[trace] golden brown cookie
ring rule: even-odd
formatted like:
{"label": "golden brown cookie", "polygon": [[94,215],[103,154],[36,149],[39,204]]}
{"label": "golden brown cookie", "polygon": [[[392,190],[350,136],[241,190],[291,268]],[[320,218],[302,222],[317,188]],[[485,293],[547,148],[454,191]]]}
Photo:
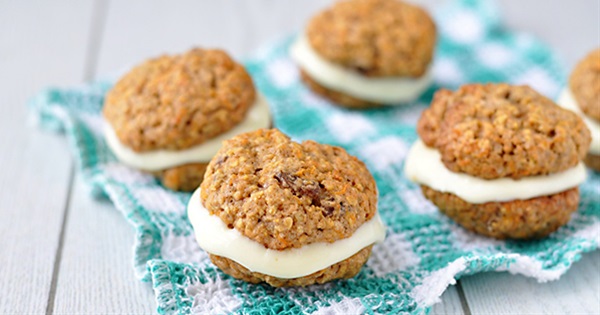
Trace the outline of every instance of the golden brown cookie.
{"label": "golden brown cookie", "polygon": [[351,109],[361,109],[381,107],[381,104],[376,103],[363,100],[359,99],[343,93],[332,90],[321,85],[314,80],[302,70],[300,72],[300,76],[302,80],[311,90],[320,95],[334,102],[335,103]]}
{"label": "golden brown cookie", "polygon": [[596,155],[589,153],[588,153],[584,161],[588,167],[598,172],[600,172],[600,155]]}
{"label": "golden brown cookie", "polygon": [[569,79],[569,86],[577,103],[583,112],[589,117],[599,122],[600,122],[600,47],[590,53],[581,61],[577,64]]}
{"label": "golden brown cookie", "polygon": [[194,146],[229,130],[244,119],[248,108],[254,103],[256,94],[251,77],[242,66],[234,61],[224,51],[195,48],[181,55],[164,56],[147,61],[133,69],[118,81],[106,96],[103,112],[105,118],[115,131],[120,142],[137,152],[149,151],[158,149],[179,150]]}
{"label": "golden brown cookie", "polygon": [[523,177],[556,173],[576,166],[586,154],[591,141],[590,133],[581,118],[571,111],[565,110],[527,86],[513,86],[506,84],[471,84],[463,86],[456,91],[441,90],[436,93],[429,109],[424,111],[418,123],[418,133],[427,146],[437,149],[441,154],[444,165],[453,172],[460,172],[484,179],[493,179],[507,177],[518,179]]}
{"label": "golden brown cookie", "polygon": [[181,191],[193,191],[200,185],[203,179],[208,163],[191,163],[186,165],[176,166],[162,171],[152,172],[156,177],[160,178],[162,185],[170,189]]}
{"label": "golden brown cookie", "polygon": [[[441,90],[436,93],[429,109],[424,111],[417,125],[418,134],[426,146],[439,152],[439,164],[451,172],[464,174],[447,173],[447,177],[462,181],[460,189],[448,186],[447,182],[438,182],[422,169],[415,171],[416,154],[408,157],[413,166],[407,170],[420,185],[424,196],[435,204],[440,211],[467,229],[483,235],[501,239],[531,239],[544,237],[568,222],[571,214],[578,209],[579,191],[577,187],[585,178],[585,169],[579,165],[589,148],[591,140],[590,133],[582,119],[573,112],[563,109],[527,86],[511,86],[507,84],[468,84],[455,91]],[[512,181],[527,180],[533,177],[528,185],[531,189],[528,199],[520,199],[504,188],[514,188]],[[469,183],[477,188],[487,187],[484,194],[472,199]],[[539,184],[540,191],[535,190],[532,183]],[[569,170],[558,177],[551,175]],[[473,203],[466,200],[480,200],[482,203]],[[437,152],[429,157],[438,158]]]}
{"label": "golden brown cookie", "polygon": [[443,193],[422,185],[422,189],[424,196],[435,204],[443,213],[468,230],[484,235],[500,239],[531,239],[545,237],[569,221],[571,213],[577,211],[579,200],[579,192],[577,187],[560,193],[524,200],[517,200],[505,202],[491,202],[480,204],[472,204],[451,193]]}
{"label": "golden brown cookie", "polygon": [[245,236],[269,249],[280,250],[299,247],[316,242],[331,242],[351,236],[357,228],[376,214],[377,193],[374,179],[364,164],[341,148],[317,143],[313,141],[295,142],[276,129],[262,129],[254,132],[239,135],[227,141],[209,164],[202,185],[202,204],[211,214],[219,216],[226,225],[236,229]]}
{"label": "golden brown cookie", "polygon": [[424,74],[432,58],[436,39],[436,30],[433,21],[427,12],[417,6],[402,1],[392,0],[351,0],[337,2],[330,8],[316,15],[309,21],[306,31],[307,36],[311,46],[322,57],[332,62],[353,70],[365,76],[382,77],[388,76],[419,77]]}
{"label": "golden brown cookie", "polygon": [[[254,132],[239,135],[225,142],[222,148],[209,164],[201,188],[200,196],[202,204],[210,214],[218,216],[225,225],[267,249],[281,251],[294,249],[315,243],[332,243],[352,236],[357,229],[376,216],[377,194],[375,181],[363,163],[341,148],[317,143],[313,141],[295,142],[276,129],[262,129]],[[253,283],[266,282],[273,286],[306,285],[355,276],[369,256],[373,246],[369,245],[348,258],[309,275],[290,279],[283,279],[251,271],[231,259],[211,254],[213,263],[230,275]]]}
{"label": "golden brown cookie", "polygon": [[361,250],[354,255],[329,267],[316,272],[307,276],[289,279],[283,279],[259,273],[252,272],[246,268],[232,260],[219,256],[213,255],[209,255],[212,262],[224,272],[236,278],[252,283],[258,283],[265,282],[274,287],[297,286],[305,286],[313,284],[320,284],[337,279],[347,279],[355,276],[366,262],[370,256],[372,245]]}
{"label": "golden brown cookie", "polygon": [[[154,176],[158,177],[163,185],[168,188],[174,190],[191,192],[198,188],[198,187],[202,182],[209,162],[205,163],[191,163],[170,168],[160,171],[152,172]],[[270,126],[272,126],[271,122]]]}
{"label": "golden brown cookie", "polygon": [[[426,73],[433,57],[436,39],[436,30],[433,20],[424,10],[414,5],[399,0],[348,0],[337,2],[331,7],[319,13],[310,20],[305,31],[306,37],[302,36],[292,48],[294,57],[301,68],[301,78],[311,90],[341,106],[353,109],[378,107],[387,104],[404,103],[414,99],[422,93],[429,81],[429,77]],[[371,79],[397,79],[391,88],[388,80],[384,82]],[[337,80],[340,76],[350,80]],[[326,72],[321,68],[329,68]]]}
{"label": "golden brown cookie", "polygon": [[[106,96],[103,112],[105,118],[121,146],[130,149],[142,159],[144,154],[160,150],[176,152],[200,145],[230,130],[244,120],[250,107],[254,105],[257,93],[249,75],[243,67],[234,61],[224,51],[195,48],[181,55],[163,56],[149,60],[135,67],[121,78]],[[202,180],[209,161],[174,166],[150,172],[161,179],[164,186],[174,190],[191,191],[197,188]],[[127,157],[113,140],[111,147],[118,158]],[[133,166],[148,170],[136,162]]]}

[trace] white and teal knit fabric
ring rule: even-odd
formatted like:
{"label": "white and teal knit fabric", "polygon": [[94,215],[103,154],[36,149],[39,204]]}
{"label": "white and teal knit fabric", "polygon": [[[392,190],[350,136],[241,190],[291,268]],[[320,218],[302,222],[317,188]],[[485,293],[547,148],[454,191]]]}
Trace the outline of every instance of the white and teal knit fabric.
{"label": "white and teal knit fabric", "polygon": [[44,127],[63,130],[69,141],[81,173],[96,190],[111,199],[135,230],[135,272],[142,281],[151,282],[156,294],[158,313],[238,313],[242,314],[309,313],[402,313],[413,314],[427,312],[446,288],[460,276],[489,271],[507,271],[544,281],[557,279],[585,252],[597,249],[600,243],[600,174],[591,172],[582,187],[580,207],[567,225],[544,240],[524,242],[495,240],[470,233],[439,213],[433,205],[424,199],[418,187],[403,176],[403,165],[408,149],[416,138],[415,125],[420,113],[429,103],[435,90],[442,87],[453,89],[466,82],[505,82],[531,85],[545,95],[555,98],[565,81],[565,72],[550,49],[531,36],[504,29],[492,1],[457,0],[435,11],[439,35],[433,70],[435,83],[419,100],[407,106],[361,111],[347,110],[334,106],[310,92],[299,82],[298,71],[288,55],[288,49],[293,37],[266,46],[245,63],[258,88],[268,99],[274,114],[275,126],[298,140],[310,139],[342,147],[365,162],[377,181],[379,193],[379,211],[388,228],[386,241],[374,247],[372,257],[355,278],[302,288],[272,288],[266,285],[255,285],[231,278],[213,266],[196,243],[184,208],[191,194],[174,192],[162,187],[153,177],[120,164],[108,149],[102,136],[103,121],[100,114],[104,96],[112,82],[101,82],[70,89],[49,89],[31,101],[32,108]]}

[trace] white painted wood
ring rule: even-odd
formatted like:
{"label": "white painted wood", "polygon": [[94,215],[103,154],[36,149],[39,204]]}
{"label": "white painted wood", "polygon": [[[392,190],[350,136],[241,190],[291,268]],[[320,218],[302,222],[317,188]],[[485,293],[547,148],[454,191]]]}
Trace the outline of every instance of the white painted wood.
{"label": "white painted wood", "polygon": [[[38,2],[0,1],[0,164],[4,168],[0,175],[0,313],[40,313],[45,311],[62,217],[66,201],[70,160],[65,140],[24,125],[26,115],[25,100],[44,85],[72,85],[82,80],[92,7],[90,2]],[[240,0],[157,2],[159,1],[112,1],[99,52],[98,76],[109,74],[164,52],[179,52],[193,46],[222,47],[238,58],[245,56],[263,43],[301,28],[311,14],[331,2],[324,0],[302,1]],[[58,313],[149,313],[155,308],[148,284],[138,282],[133,275],[132,256],[133,231],[109,203],[91,199],[79,180],[73,191],[53,310]],[[600,290],[598,283],[599,257],[597,252],[586,256],[558,282],[537,285],[533,280],[505,274],[488,274],[469,277],[461,281],[472,313],[541,311],[583,313],[598,313]],[[513,6],[506,10],[516,27],[530,29],[553,44],[559,52],[573,60],[591,39],[588,25],[597,25],[599,9],[587,10],[589,5],[581,4],[565,6],[561,1],[530,1],[522,3],[528,7],[544,6],[544,18],[519,17],[523,12],[510,1],[501,0],[501,6]],[[434,307],[433,314],[454,314],[463,312],[455,287],[450,287]],[[566,10],[571,31],[564,31],[565,23],[552,23]],[[442,0],[427,0],[434,4]],[[533,301],[543,306],[532,306]]]}
{"label": "white painted wood", "polygon": [[502,313],[525,314],[600,314],[600,250],[583,255],[582,260],[574,264],[570,270],[557,281],[545,283],[539,283],[535,280],[521,276],[514,276],[507,273],[486,273],[467,277],[461,280],[465,296],[472,314],[498,314]]}
{"label": "white painted wood", "polygon": [[132,246],[135,232],[107,198],[93,198],[88,187],[78,175],[71,196],[69,215],[67,225],[54,307],[54,314],[66,314],[70,313],[85,314],[95,313],[100,314],[145,314],[152,313],[156,310],[154,295],[150,284],[141,282],[135,276],[133,270],[133,255]]}
{"label": "white painted wood", "polygon": [[499,3],[501,12],[507,27],[531,34],[548,43],[560,56],[569,73],[576,63],[592,50],[600,46],[600,1],[595,0],[571,1],[567,2],[555,0],[551,1],[544,0],[528,1],[500,0]]}
{"label": "white painted wood", "polygon": [[457,287],[454,285],[448,287],[441,297],[441,302],[433,305],[432,309],[430,314],[434,315],[449,314],[463,314],[464,312],[458,293]]}
{"label": "white painted wood", "polygon": [[231,0],[211,1],[207,0],[199,1],[188,0],[178,1],[176,6],[167,1],[152,1],[137,0],[133,1],[122,1],[111,3],[107,25],[104,35],[98,69],[98,75],[111,73],[135,65],[147,58],[165,53],[178,53],[195,46],[210,48],[223,48],[237,58],[246,56],[266,41],[274,40],[301,28],[309,16],[331,2],[326,0],[298,1],[279,1],[259,0],[245,1]]}
{"label": "white painted wood", "polygon": [[48,84],[73,84],[81,80],[84,67],[84,54],[87,41],[87,27],[91,11],[90,2],[40,1],[26,3],[19,1],[0,1],[0,164],[2,168],[0,175],[0,313],[45,313],[53,271],[53,267],[69,185],[71,161],[66,143],[62,137],[44,132],[29,123],[26,100]]}

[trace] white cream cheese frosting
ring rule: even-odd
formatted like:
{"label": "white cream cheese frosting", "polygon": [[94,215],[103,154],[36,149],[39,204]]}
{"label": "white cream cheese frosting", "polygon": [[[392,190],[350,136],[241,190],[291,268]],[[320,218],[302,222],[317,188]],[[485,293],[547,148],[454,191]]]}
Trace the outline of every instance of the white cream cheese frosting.
{"label": "white cream cheese frosting", "polygon": [[200,187],[193,194],[188,204],[188,217],[194,229],[197,242],[206,252],[233,260],[252,271],[284,279],[289,279],[306,276],[323,269],[352,256],[364,248],[374,243],[383,241],[385,237],[385,228],[378,213],[372,218],[360,226],[351,237],[339,240],[332,243],[314,243],[295,248],[284,250],[277,250],[269,249],[245,236],[235,229],[229,229],[218,216],[210,214],[208,210],[201,204],[200,193]]}
{"label": "white cream cheese frosting", "polygon": [[451,193],[470,203],[477,204],[489,202],[500,202],[516,200],[523,200],[558,193],[576,187],[585,181],[586,177],[585,166],[581,162],[575,167],[562,172],[553,174],[527,177],[517,180],[510,178],[503,178],[488,180],[479,178],[462,173],[453,172],[447,169],[441,160],[441,155],[437,150],[427,147],[420,139],[415,142],[410,150],[405,162],[405,175],[414,182],[428,186],[434,190],[446,193]]}
{"label": "white cream cheese frosting", "polygon": [[390,105],[395,105],[412,101],[419,97],[427,88],[432,81],[431,68],[422,76],[418,78],[395,77],[379,78],[373,78],[364,76],[329,61],[320,56],[311,46],[306,35],[300,35],[290,49],[290,53],[295,62],[314,80],[320,84],[328,88],[363,100]]}
{"label": "white cream cheese frosting", "polygon": [[600,123],[589,117],[584,113],[583,113],[574,97],[570,88],[566,87],[562,92],[557,101],[557,104],[564,108],[572,111],[578,114],[584,121],[589,130],[590,130],[592,139],[590,147],[589,152],[595,155],[600,155]]}
{"label": "white cream cheese frosting", "polygon": [[120,142],[113,128],[106,122],[104,131],[106,141],[109,147],[115,155],[122,163],[132,167],[149,171],[157,171],[184,164],[191,163],[208,163],[221,147],[223,141],[231,138],[239,134],[263,128],[269,128],[271,123],[271,116],[268,104],[264,96],[257,94],[256,101],[248,111],[244,120],[234,127],[226,132],[198,145],[182,150],[156,150],[145,152],[136,152],[131,149]]}

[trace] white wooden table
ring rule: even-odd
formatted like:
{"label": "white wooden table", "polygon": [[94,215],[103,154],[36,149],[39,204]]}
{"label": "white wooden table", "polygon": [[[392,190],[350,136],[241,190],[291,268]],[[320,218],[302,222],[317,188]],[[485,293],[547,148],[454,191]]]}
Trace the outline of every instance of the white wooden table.
{"label": "white wooden table", "polygon": [[[239,58],[255,49],[263,42],[301,28],[307,17],[330,2],[325,0],[297,1],[254,0],[250,1],[120,1],[20,1],[0,0],[0,167],[0,313],[153,313],[156,307],[150,285],[135,280],[132,267],[133,231],[108,201],[93,199],[76,171],[65,138],[38,130],[30,122],[25,104],[28,98],[47,85],[69,86],[123,69],[148,57],[167,52],[180,52],[194,45],[225,48]],[[559,281],[543,284],[527,278],[500,273],[482,274],[463,278],[442,296],[442,303],[435,305],[433,313],[473,314],[496,313],[600,313],[600,251],[584,255]],[[599,44],[599,0],[561,1],[500,1],[510,25],[526,29],[552,44],[565,60],[565,65],[570,68],[581,55]],[[440,0],[429,0],[426,5],[436,5]]]}

